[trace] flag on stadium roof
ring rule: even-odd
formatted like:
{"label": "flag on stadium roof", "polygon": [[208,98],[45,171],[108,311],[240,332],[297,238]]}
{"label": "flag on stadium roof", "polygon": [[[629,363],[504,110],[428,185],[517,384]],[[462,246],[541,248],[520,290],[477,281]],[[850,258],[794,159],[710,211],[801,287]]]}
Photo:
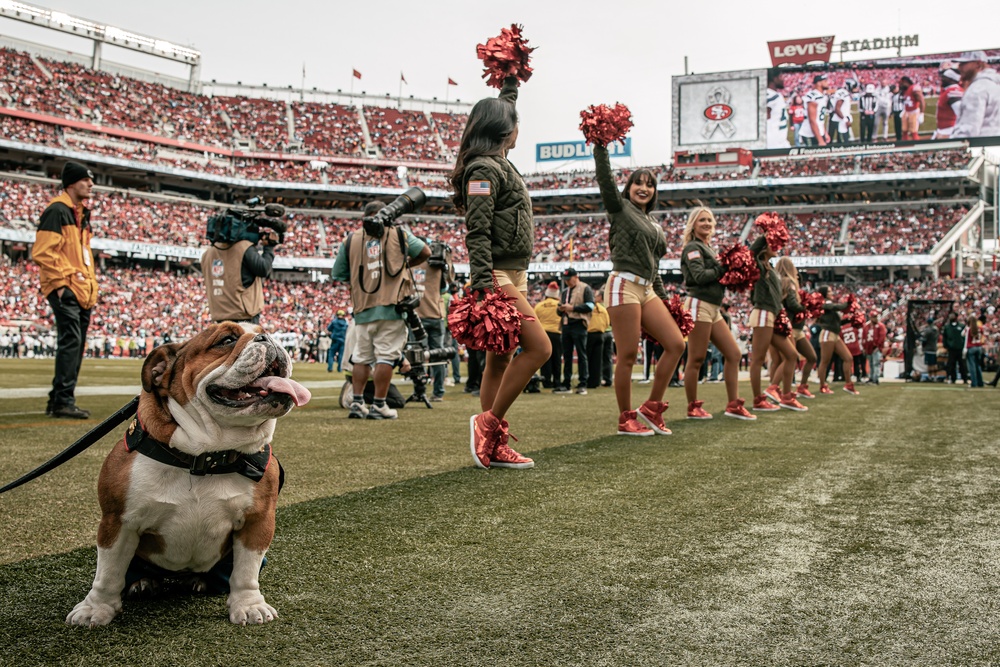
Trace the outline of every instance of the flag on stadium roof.
{"label": "flag on stadium roof", "polygon": [[362,77],[361,73],[357,70],[353,68],[353,77],[359,79],[359,81]]}

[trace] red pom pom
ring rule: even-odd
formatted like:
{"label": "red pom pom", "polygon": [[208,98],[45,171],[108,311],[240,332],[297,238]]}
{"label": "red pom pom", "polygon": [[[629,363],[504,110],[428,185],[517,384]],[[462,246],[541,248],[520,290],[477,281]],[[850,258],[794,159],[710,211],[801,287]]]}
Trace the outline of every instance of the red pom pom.
{"label": "red pom pom", "polygon": [[721,277],[719,282],[734,291],[740,292],[745,291],[752,287],[760,277],[760,272],[752,253],[748,247],[742,244],[736,244],[720,252],[718,258],[719,262],[727,269],[725,274]]}
{"label": "red pom pom", "polygon": [[621,103],[616,103],[614,107],[606,105],[593,105],[580,112],[581,120],[579,128],[583,133],[586,139],[586,143],[604,146],[622,140],[633,126],[630,109]]}
{"label": "red pom pom", "polygon": [[518,345],[522,320],[535,320],[522,314],[514,306],[517,299],[496,288],[478,300],[476,293],[452,302],[449,309],[448,323],[449,329],[457,342],[473,350],[487,350],[499,354],[505,354],[515,349]]}
{"label": "red pom pom", "polygon": [[843,316],[854,328],[861,328],[865,323],[866,319],[863,311],[857,298],[854,294],[849,294],[846,300],[848,307]]}
{"label": "red pom pom", "polygon": [[687,336],[694,328],[694,322],[691,313],[684,307],[682,299],[677,295],[674,296],[665,302],[671,315],[680,329],[682,336]]}
{"label": "red pom pom", "polygon": [[498,36],[491,38],[484,44],[477,45],[477,57],[483,61],[484,65],[483,79],[487,79],[487,85],[500,89],[503,85],[504,79],[510,76],[514,76],[523,82],[527,81],[532,74],[532,69],[529,65],[531,53],[535,47],[528,47],[521,34],[522,26],[513,23],[509,29],[504,28]]}
{"label": "red pom pom", "polygon": [[782,218],[776,213],[764,213],[756,218],[755,223],[764,233],[768,246],[775,252],[779,252],[787,243],[790,237],[786,226]]}
{"label": "red pom pom", "polygon": [[[662,300],[681,332],[682,336],[686,336],[694,329],[694,323],[691,313],[683,306],[683,300],[680,296],[675,294],[672,297]],[[641,329],[641,338],[655,343],[659,342],[644,329]]]}
{"label": "red pom pom", "polygon": [[791,334],[792,328],[791,323],[784,308],[782,309],[775,318],[774,333],[783,337],[787,337]]}
{"label": "red pom pom", "polygon": [[[815,319],[822,315],[825,312],[823,307],[825,300],[822,295],[816,292],[809,293],[804,290],[799,290],[799,298],[800,302],[807,310],[803,313],[796,315],[796,322],[810,318]],[[798,318],[801,314],[801,320]]]}

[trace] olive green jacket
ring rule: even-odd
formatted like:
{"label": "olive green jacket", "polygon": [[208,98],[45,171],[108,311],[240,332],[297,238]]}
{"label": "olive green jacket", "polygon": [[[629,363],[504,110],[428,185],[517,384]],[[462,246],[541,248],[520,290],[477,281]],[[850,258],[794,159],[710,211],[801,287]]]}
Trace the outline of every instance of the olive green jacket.
{"label": "olive green jacket", "polygon": [[[466,241],[470,265],[470,288],[476,290],[487,290],[493,287],[492,270],[526,270],[532,257],[534,241],[534,225],[531,200],[521,175],[504,156],[477,156],[466,165],[463,180],[467,232]],[[517,96],[517,79],[508,76],[499,98],[515,105]]]}
{"label": "olive green jacket", "polygon": [[783,306],[792,322],[793,329],[800,330],[804,328],[805,320],[795,322],[794,316],[807,310],[805,306],[801,304],[800,300],[796,289],[791,289],[783,298]]}
{"label": "olive green jacket", "polygon": [[618,189],[611,167],[608,151],[605,146],[594,145],[596,175],[604,205],[610,221],[609,240],[613,270],[632,273],[651,282],[655,293],[661,298],[667,298],[659,271],[659,261],[668,251],[663,229],[650,215],[622,196]]}
{"label": "olive green jacket", "polygon": [[824,314],[817,318],[816,324],[819,329],[829,331],[840,335],[842,327],[841,321],[842,319],[840,313],[848,308],[848,304],[829,301],[824,302]]}
{"label": "olive green jacket", "polygon": [[724,299],[725,288],[719,281],[726,271],[709,245],[697,238],[695,238],[684,246],[681,256],[681,270],[687,292],[693,298],[715,305],[721,305]]}
{"label": "olive green jacket", "polygon": [[777,315],[782,307],[782,294],[780,278],[775,269],[771,266],[770,261],[764,258],[764,253],[767,247],[766,237],[761,234],[750,247],[754,255],[760,273],[760,277],[754,286],[751,297],[751,302],[754,308],[766,311]]}

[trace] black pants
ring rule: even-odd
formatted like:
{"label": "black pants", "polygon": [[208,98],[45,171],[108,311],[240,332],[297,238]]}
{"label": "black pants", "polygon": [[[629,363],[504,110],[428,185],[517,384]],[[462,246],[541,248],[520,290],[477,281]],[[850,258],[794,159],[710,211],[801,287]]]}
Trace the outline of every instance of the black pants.
{"label": "black pants", "polygon": [[854,372],[854,376],[858,378],[859,380],[868,375],[867,371],[866,356],[862,354],[853,357]]}
{"label": "black pants", "polygon": [[[611,343],[606,336],[606,332],[589,332],[587,340],[587,351],[589,375],[587,385],[590,389],[600,387],[601,382],[610,376],[610,347]],[[608,366],[607,370],[605,367],[606,359]]]}
{"label": "black pants", "polygon": [[561,365],[563,352],[562,347],[562,337],[560,332],[546,332],[548,338],[551,346],[551,353],[549,358],[543,365],[540,370],[543,382],[543,387],[548,388],[552,388],[559,384],[561,375]]}
{"label": "black pants", "polygon": [[[962,358],[962,349],[957,350],[948,349],[948,358],[946,368],[947,379],[952,382],[957,381],[957,375],[960,374],[963,382],[968,382],[969,378],[968,369],[966,364],[966,360]],[[957,364],[958,374],[956,372],[956,366]]]}
{"label": "black pants", "polygon": [[58,290],[51,291],[47,298],[55,317],[57,332],[57,348],[55,358],[55,373],[49,397],[49,406],[54,409],[75,404],[75,389],[79,376],[91,311],[82,308],[71,290],[67,287],[62,289],[62,297],[58,296]]}
{"label": "black pants", "polygon": [[614,349],[614,338],[612,332],[607,331],[603,333],[604,339],[604,357],[601,369],[601,375],[603,383],[610,386],[613,382],[614,365],[613,361]]}
{"label": "black pants", "polygon": [[867,142],[872,141],[875,128],[875,115],[862,115],[860,123],[861,140]]}
{"label": "black pants", "polygon": [[897,141],[902,141],[902,129],[901,112],[894,111],[892,114],[895,136]]}
{"label": "black pants", "polygon": [[485,351],[468,350],[468,375],[465,389],[470,391],[479,389],[481,385],[483,371],[485,367]]}
{"label": "black pants", "polygon": [[589,375],[587,371],[589,367],[587,353],[587,325],[581,320],[571,320],[568,324],[564,324],[562,333],[563,353],[563,386],[568,388],[572,386],[573,351],[576,350],[578,367],[578,386],[586,386]]}

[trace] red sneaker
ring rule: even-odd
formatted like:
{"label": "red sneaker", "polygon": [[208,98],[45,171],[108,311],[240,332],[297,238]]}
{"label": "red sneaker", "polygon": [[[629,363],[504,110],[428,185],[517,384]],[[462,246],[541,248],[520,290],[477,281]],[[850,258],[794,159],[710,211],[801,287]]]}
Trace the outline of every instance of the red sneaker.
{"label": "red sneaker", "polygon": [[689,403],[687,414],[687,419],[693,419],[706,420],[713,419],[713,415],[702,409],[703,401],[694,401]]}
{"label": "red sneaker", "polygon": [[860,392],[855,389],[853,381],[845,384],[842,388],[845,391],[854,395],[860,395]]}
{"label": "red sneaker", "polygon": [[797,389],[796,393],[798,398],[812,399],[816,397],[809,391],[807,384],[801,384]]}
{"label": "red sneaker", "polygon": [[501,422],[490,410],[470,418],[470,449],[477,467],[485,469],[490,468],[490,460],[497,442],[496,432],[501,428]]}
{"label": "red sneaker", "polygon": [[671,430],[666,426],[662,415],[668,408],[668,403],[648,400],[642,404],[637,412],[637,418],[648,426],[656,433],[662,435],[672,435]]}
{"label": "red sneaker", "polygon": [[533,460],[518,453],[508,445],[508,439],[512,439],[516,442],[517,438],[509,433],[509,423],[505,420],[501,420],[500,426],[494,433],[493,438],[495,445],[490,460],[490,467],[522,469],[532,468],[534,464]]}
{"label": "red sneaker", "polygon": [[762,394],[755,397],[753,403],[752,411],[775,412],[780,410],[780,408],[769,401],[767,395]]}
{"label": "red sneaker", "polygon": [[781,396],[781,402],[779,403],[779,407],[802,412],[808,411],[808,408],[801,404],[796,398],[796,392],[790,392]]}
{"label": "red sneaker", "polygon": [[758,418],[744,408],[745,401],[742,399],[736,399],[728,403],[724,415],[728,417],[745,420],[755,420]]}
{"label": "red sneaker", "polygon": [[822,395],[832,395],[834,392],[830,389],[828,385],[824,384],[820,386],[819,393]]}
{"label": "red sneaker", "polygon": [[631,436],[649,436],[654,435],[654,431],[638,421],[636,411],[625,411],[620,414],[619,420],[617,434]]}
{"label": "red sneaker", "polygon": [[780,385],[772,384],[763,391],[764,395],[774,403],[781,403],[781,396]]}

